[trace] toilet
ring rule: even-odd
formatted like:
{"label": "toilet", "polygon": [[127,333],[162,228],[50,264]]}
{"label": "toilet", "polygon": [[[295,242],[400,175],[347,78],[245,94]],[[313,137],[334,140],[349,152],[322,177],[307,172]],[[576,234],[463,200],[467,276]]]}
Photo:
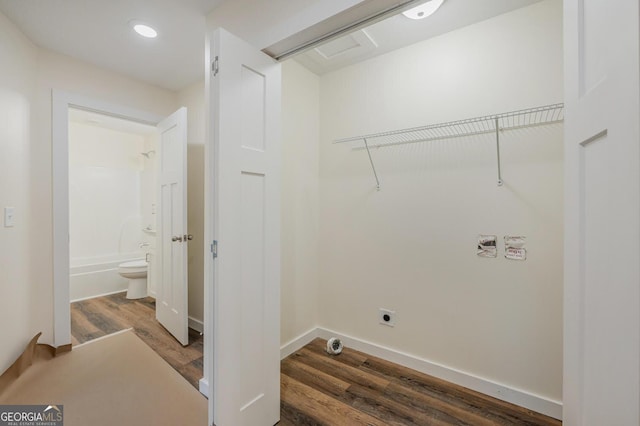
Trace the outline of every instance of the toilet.
{"label": "toilet", "polygon": [[134,261],[126,262],[119,265],[118,271],[121,276],[129,280],[128,288],[126,298],[129,299],[138,299],[147,297],[147,271],[148,263],[144,260],[138,260]]}

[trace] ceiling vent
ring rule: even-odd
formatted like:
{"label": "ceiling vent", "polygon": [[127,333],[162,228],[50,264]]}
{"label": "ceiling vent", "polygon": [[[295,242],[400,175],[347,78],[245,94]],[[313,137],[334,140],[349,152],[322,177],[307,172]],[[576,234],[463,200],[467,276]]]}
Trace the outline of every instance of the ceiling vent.
{"label": "ceiling vent", "polygon": [[358,55],[369,52],[378,46],[365,30],[360,30],[356,32],[331,41],[314,49],[316,53],[326,60],[330,60],[343,55],[348,56]]}

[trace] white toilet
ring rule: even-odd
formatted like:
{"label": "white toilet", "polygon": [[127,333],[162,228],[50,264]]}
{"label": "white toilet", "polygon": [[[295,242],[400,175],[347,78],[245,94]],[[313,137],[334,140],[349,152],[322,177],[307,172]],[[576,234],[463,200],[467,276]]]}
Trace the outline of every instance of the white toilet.
{"label": "white toilet", "polygon": [[147,297],[147,273],[148,265],[145,260],[138,260],[134,261],[126,262],[119,265],[118,271],[121,276],[129,280],[128,288],[126,298],[129,299],[138,299]]}

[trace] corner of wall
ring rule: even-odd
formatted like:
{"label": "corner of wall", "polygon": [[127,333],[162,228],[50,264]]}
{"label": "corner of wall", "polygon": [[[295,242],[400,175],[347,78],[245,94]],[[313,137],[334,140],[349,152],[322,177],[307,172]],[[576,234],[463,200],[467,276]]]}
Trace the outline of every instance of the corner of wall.
{"label": "corner of wall", "polygon": [[286,342],[317,325],[318,316],[317,297],[318,286],[319,214],[319,196],[318,192],[319,178],[319,78],[296,62],[290,60],[283,63],[282,96],[283,141],[282,146],[283,163],[282,170],[282,241],[281,342]]}

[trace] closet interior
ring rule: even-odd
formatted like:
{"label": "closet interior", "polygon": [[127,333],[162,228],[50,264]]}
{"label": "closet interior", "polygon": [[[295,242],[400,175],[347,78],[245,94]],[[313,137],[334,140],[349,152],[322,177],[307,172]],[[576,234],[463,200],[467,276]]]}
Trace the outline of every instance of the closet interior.
{"label": "closet interior", "polygon": [[[407,356],[424,371],[555,417],[562,416],[563,188],[563,86],[562,3],[552,0],[513,2],[508,10],[454,27],[445,27],[462,2],[446,0],[436,13],[423,20],[412,20],[400,14],[283,63],[283,149],[297,160],[283,163],[284,219],[297,223],[282,236],[289,244],[283,253],[283,342],[290,341],[310,328],[314,321],[322,329]],[[387,38],[416,34],[420,25],[448,30],[386,50]],[[385,324],[380,312],[392,312],[394,324]]]}

